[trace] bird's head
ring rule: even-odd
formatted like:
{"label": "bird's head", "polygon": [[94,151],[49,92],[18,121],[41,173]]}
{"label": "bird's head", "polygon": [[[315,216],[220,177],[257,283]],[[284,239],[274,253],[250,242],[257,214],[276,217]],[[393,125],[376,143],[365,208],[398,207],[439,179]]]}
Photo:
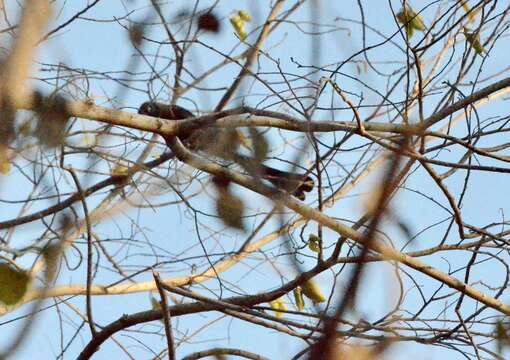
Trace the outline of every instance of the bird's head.
{"label": "bird's head", "polygon": [[181,120],[187,118],[193,117],[192,113],[186,109],[177,105],[169,105],[157,102],[149,101],[145,102],[138,108],[138,114],[161,118],[169,120]]}
{"label": "bird's head", "polygon": [[138,110],[138,114],[159,117],[160,110],[158,104],[154,102],[146,101],[148,102],[145,102],[140,106]]}

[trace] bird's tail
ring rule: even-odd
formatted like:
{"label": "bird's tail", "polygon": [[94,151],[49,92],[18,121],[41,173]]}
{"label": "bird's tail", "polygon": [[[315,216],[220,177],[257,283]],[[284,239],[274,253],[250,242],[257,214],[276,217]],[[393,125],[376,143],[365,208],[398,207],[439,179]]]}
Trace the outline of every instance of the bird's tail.
{"label": "bird's tail", "polygon": [[236,162],[251,173],[255,174],[268,181],[278,188],[282,189],[289,192],[300,200],[305,200],[305,193],[313,190],[314,186],[314,181],[311,176],[304,174],[293,172],[283,171],[261,163],[250,157],[236,153],[233,157]]}
{"label": "bird's tail", "polygon": [[260,164],[260,171],[261,177],[270,182],[277,187],[290,192],[300,200],[305,200],[305,192],[309,192],[313,190],[314,186],[314,182],[311,176],[298,173],[279,170],[269,166]]}

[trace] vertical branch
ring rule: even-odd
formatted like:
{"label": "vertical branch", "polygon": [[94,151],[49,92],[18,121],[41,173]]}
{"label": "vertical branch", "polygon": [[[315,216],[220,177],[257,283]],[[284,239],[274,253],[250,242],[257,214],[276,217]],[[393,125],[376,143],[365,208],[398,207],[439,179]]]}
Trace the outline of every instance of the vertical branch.
{"label": "vertical branch", "polygon": [[[417,52],[412,49],[414,56],[417,75],[417,90],[419,118],[420,124],[422,127],[424,124],[424,116],[423,95],[423,89],[424,85],[423,81],[422,68],[420,57]],[[423,134],[420,138],[420,152],[422,155],[425,151],[425,137]]]}
{"label": "vertical branch", "polygon": [[169,360],[175,360],[175,351],[172,330],[170,315],[168,308],[168,305],[166,296],[165,291],[162,285],[162,281],[158,273],[153,271],[153,276],[159,293],[161,298],[161,312],[162,310],[164,324],[168,350],[168,356]]}
{"label": "vertical branch", "polygon": [[93,248],[92,239],[92,232],[91,225],[88,208],[84,192],[81,186],[78,178],[75,172],[72,168],[65,168],[70,173],[77,188],[83,208],[87,234],[87,269],[86,292],[86,310],[87,318],[89,325],[92,337],[93,339],[96,335],[96,331],[93,316],[92,308],[91,289],[93,278],[92,274],[93,274],[92,252]]}

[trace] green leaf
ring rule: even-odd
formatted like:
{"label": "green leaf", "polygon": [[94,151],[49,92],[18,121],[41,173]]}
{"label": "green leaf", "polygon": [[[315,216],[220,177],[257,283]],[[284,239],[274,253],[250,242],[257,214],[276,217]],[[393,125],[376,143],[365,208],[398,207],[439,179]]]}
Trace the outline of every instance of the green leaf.
{"label": "green leaf", "polygon": [[405,25],[406,34],[408,39],[411,39],[414,33],[414,29],[409,25],[407,25],[406,27]]}
{"label": "green leaf", "polygon": [[326,299],[323,294],[319,286],[311,279],[309,279],[309,280],[302,284],[301,287],[303,293],[306,297],[310,299],[315,303],[320,303],[326,301]]}
{"label": "green leaf", "polygon": [[415,12],[411,7],[407,6],[399,11],[396,15],[398,22],[404,25],[407,35],[409,39],[413,36],[414,30],[425,31],[426,29],[424,22],[422,17]]}
{"label": "green leaf", "polygon": [[19,302],[25,294],[28,288],[30,280],[29,274],[25,271],[19,270],[6,263],[0,263],[0,301],[6,305],[13,305]]}
{"label": "green leaf", "polygon": [[467,28],[464,28],[463,31],[467,41],[469,42],[475,51],[478,55],[482,56],[485,51],[486,51],[480,41],[480,37],[479,34],[475,34],[474,32],[469,32]]}

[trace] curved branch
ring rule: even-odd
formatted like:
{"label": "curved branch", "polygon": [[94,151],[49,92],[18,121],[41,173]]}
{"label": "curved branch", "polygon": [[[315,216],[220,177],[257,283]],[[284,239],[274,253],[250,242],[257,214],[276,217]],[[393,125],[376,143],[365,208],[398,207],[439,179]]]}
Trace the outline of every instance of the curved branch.
{"label": "curved branch", "polygon": [[182,358],[182,360],[195,360],[210,356],[219,355],[233,355],[249,359],[260,360],[268,360],[268,359],[260,355],[244,350],[237,349],[231,348],[214,348],[212,349],[206,350],[193,353]]}

